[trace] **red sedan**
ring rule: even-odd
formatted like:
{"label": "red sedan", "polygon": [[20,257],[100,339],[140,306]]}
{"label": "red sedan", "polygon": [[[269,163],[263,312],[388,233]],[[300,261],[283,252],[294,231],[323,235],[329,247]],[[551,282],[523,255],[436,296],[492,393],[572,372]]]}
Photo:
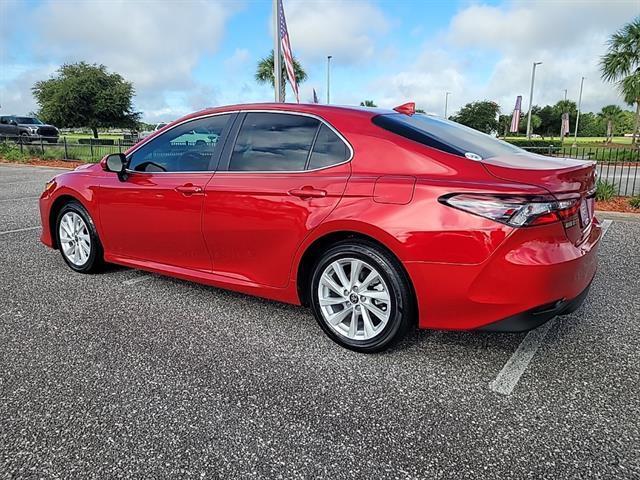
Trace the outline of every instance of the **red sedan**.
{"label": "red sedan", "polygon": [[596,270],[596,252],[601,230],[594,214],[595,168],[592,162],[538,156],[448,120],[412,112],[411,103],[393,110],[293,104],[256,104],[209,109],[181,118],[123,153],[106,156],[99,165],[88,165],[58,176],[48,183],[40,201],[43,244],[60,250],[65,262],[78,273],[96,272],[105,261],[295,304],[311,305],[320,326],[331,339],[350,349],[366,352],[379,351],[400,338],[410,328],[522,331],[535,327],[554,316],[575,310],[583,300]]}

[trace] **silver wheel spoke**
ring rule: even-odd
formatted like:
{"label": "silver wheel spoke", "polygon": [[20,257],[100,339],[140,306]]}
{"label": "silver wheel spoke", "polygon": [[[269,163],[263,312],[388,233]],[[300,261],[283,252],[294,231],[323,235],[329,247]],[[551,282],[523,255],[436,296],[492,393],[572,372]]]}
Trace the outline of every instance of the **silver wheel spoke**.
{"label": "silver wheel spoke", "polygon": [[371,270],[367,277],[365,279],[359,286],[360,290],[365,290],[373,281],[379,278],[378,274],[375,270]]}
{"label": "silver wheel spoke", "polygon": [[339,295],[343,295],[343,292],[344,288],[342,288],[334,282],[334,281],[329,275],[325,273],[321,278],[321,284],[325,285]]}
{"label": "silver wheel spoke", "polygon": [[363,320],[364,332],[365,339],[372,338],[375,334],[374,327],[368,312],[366,308],[362,308],[362,316]]}
{"label": "silver wheel spoke", "polygon": [[350,285],[350,282],[345,273],[343,269],[341,264],[337,261],[332,264],[333,269],[337,275],[340,282],[344,288],[348,289]]}
{"label": "silver wheel spoke", "polygon": [[350,338],[355,338],[357,334],[358,316],[357,312],[356,312],[355,308],[351,308],[351,318],[349,328],[349,334]]}
{"label": "silver wheel spoke", "polygon": [[324,298],[321,298],[319,302],[321,306],[336,305],[346,303],[346,299],[342,297],[328,297]]}
{"label": "silver wheel spoke", "polygon": [[386,322],[386,320],[388,316],[388,314],[384,311],[372,304],[363,304],[364,308],[368,310],[369,312],[374,314],[376,317],[382,321]]}
{"label": "silver wheel spoke", "polygon": [[335,313],[328,318],[326,319],[328,320],[330,324],[335,326],[341,323],[346,318],[349,313],[351,313],[351,309],[346,308],[336,313]]}
{"label": "silver wheel spoke", "polygon": [[360,291],[359,294],[366,297],[370,299],[374,299],[379,300],[385,303],[389,303],[389,295],[386,291],[368,290],[366,291]]}
{"label": "silver wheel spoke", "polygon": [[363,262],[359,260],[352,260],[351,263],[350,280],[349,285],[349,289],[352,289],[357,283],[361,270],[362,270]]}

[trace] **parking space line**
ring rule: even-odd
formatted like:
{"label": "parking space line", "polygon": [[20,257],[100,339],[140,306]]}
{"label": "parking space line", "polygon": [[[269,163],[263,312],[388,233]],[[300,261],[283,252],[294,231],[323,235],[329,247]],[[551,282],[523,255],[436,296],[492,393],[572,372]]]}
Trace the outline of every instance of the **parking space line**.
{"label": "parking space line", "polygon": [[[554,319],[527,333],[524,339],[513,354],[505,364],[494,380],[489,385],[490,390],[505,395],[510,395],[535,354],[541,345],[550,330],[558,320]],[[602,236],[603,238],[613,221],[608,219],[602,222]]]}
{"label": "parking space line", "polygon": [[42,184],[47,183],[41,180],[30,180],[32,181],[27,180],[27,181],[7,182],[0,182],[0,185],[4,186],[5,185],[21,185],[25,184],[38,183]]}
{"label": "parking space line", "polygon": [[145,274],[141,275],[125,281],[122,283],[125,285],[131,285],[135,284],[149,280],[153,278],[151,275]]}
{"label": "parking space line", "polygon": [[42,227],[38,225],[38,226],[29,227],[5,231],[0,232],[0,235],[4,235],[14,233],[22,232],[39,229]]}

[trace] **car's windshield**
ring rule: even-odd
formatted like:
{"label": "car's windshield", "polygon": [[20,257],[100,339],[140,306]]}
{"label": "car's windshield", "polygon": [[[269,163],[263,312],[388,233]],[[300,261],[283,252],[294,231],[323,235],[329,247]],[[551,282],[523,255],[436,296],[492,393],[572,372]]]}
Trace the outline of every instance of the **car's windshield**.
{"label": "car's windshield", "polygon": [[31,125],[42,125],[43,123],[38,119],[34,117],[15,117],[15,119],[16,123],[20,124]]}
{"label": "car's windshield", "polygon": [[399,113],[397,114],[385,114],[374,117],[373,122],[379,126],[395,133],[427,145],[447,152],[474,159],[479,159],[510,155],[525,154],[525,151],[515,146],[491,136],[457,123],[437,117],[423,114],[407,115]]}

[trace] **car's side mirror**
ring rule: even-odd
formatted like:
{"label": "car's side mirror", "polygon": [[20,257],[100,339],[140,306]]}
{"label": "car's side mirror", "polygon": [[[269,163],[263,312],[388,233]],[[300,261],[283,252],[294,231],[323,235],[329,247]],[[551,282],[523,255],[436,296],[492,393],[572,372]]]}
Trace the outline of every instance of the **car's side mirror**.
{"label": "car's side mirror", "polygon": [[103,170],[116,173],[120,181],[126,181],[128,175],[126,171],[127,165],[127,161],[126,156],[122,153],[113,153],[115,154],[110,154],[104,157],[101,163]]}

